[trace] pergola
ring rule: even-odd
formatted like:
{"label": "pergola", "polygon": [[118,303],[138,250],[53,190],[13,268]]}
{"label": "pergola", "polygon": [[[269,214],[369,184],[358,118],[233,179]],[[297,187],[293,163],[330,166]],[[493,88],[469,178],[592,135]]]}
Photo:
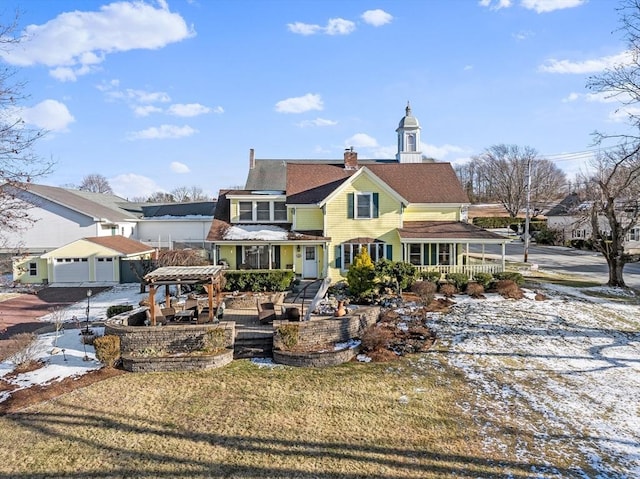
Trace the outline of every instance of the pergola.
{"label": "pergola", "polygon": [[202,284],[208,294],[208,307],[209,321],[212,322],[214,315],[214,289],[216,296],[216,305],[220,306],[221,288],[221,281],[223,274],[223,267],[210,265],[208,266],[175,266],[161,267],[145,275],[144,279],[149,286],[149,306],[152,325],[155,325],[156,319],[156,308],[155,297],[158,286],[165,286],[166,305],[170,304],[169,285],[194,284]]}

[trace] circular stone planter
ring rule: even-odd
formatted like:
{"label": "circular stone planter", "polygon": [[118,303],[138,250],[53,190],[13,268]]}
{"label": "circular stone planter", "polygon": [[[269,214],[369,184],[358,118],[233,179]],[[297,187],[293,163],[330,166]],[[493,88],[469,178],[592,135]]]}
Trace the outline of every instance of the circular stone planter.
{"label": "circular stone planter", "polygon": [[135,372],[157,372],[180,371],[190,371],[219,368],[232,362],[233,358],[233,349],[226,349],[225,351],[215,354],[191,355],[175,355],[150,357],[136,357],[128,355],[122,356],[123,367],[126,371]]}
{"label": "circular stone planter", "polygon": [[335,351],[309,352],[296,352],[277,350],[273,350],[273,359],[275,363],[291,366],[302,367],[326,367],[338,365],[352,360],[360,352],[360,346],[352,348],[348,348]]}

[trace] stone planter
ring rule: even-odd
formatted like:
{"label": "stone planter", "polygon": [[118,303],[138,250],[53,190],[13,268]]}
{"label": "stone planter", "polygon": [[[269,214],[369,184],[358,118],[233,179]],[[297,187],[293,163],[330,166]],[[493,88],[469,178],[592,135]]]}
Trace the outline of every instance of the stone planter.
{"label": "stone planter", "polygon": [[121,357],[124,370],[132,372],[159,372],[182,371],[190,371],[219,368],[228,364],[233,361],[233,349],[227,349],[220,353],[196,355],[175,355],[140,357],[125,355]]}

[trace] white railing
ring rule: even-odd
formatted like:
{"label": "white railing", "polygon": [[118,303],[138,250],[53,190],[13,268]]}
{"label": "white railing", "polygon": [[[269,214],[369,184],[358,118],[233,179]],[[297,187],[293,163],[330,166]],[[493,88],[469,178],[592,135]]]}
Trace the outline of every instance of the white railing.
{"label": "white railing", "polygon": [[444,275],[448,273],[464,273],[471,279],[475,273],[492,273],[490,274],[498,273],[503,271],[502,265],[498,263],[496,264],[487,264],[465,265],[443,265],[415,266],[416,270],[420,272],[425,271],[437,271]]}

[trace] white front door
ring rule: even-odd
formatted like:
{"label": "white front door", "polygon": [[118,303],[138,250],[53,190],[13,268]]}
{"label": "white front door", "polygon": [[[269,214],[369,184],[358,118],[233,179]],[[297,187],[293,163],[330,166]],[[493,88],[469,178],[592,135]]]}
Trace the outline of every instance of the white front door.
{"label": "white front door", "polygon": [[316,246],[304,246],[304,254],[303,265],[302,278],[317,278],[318,271],[317,264],[317,250]]}

